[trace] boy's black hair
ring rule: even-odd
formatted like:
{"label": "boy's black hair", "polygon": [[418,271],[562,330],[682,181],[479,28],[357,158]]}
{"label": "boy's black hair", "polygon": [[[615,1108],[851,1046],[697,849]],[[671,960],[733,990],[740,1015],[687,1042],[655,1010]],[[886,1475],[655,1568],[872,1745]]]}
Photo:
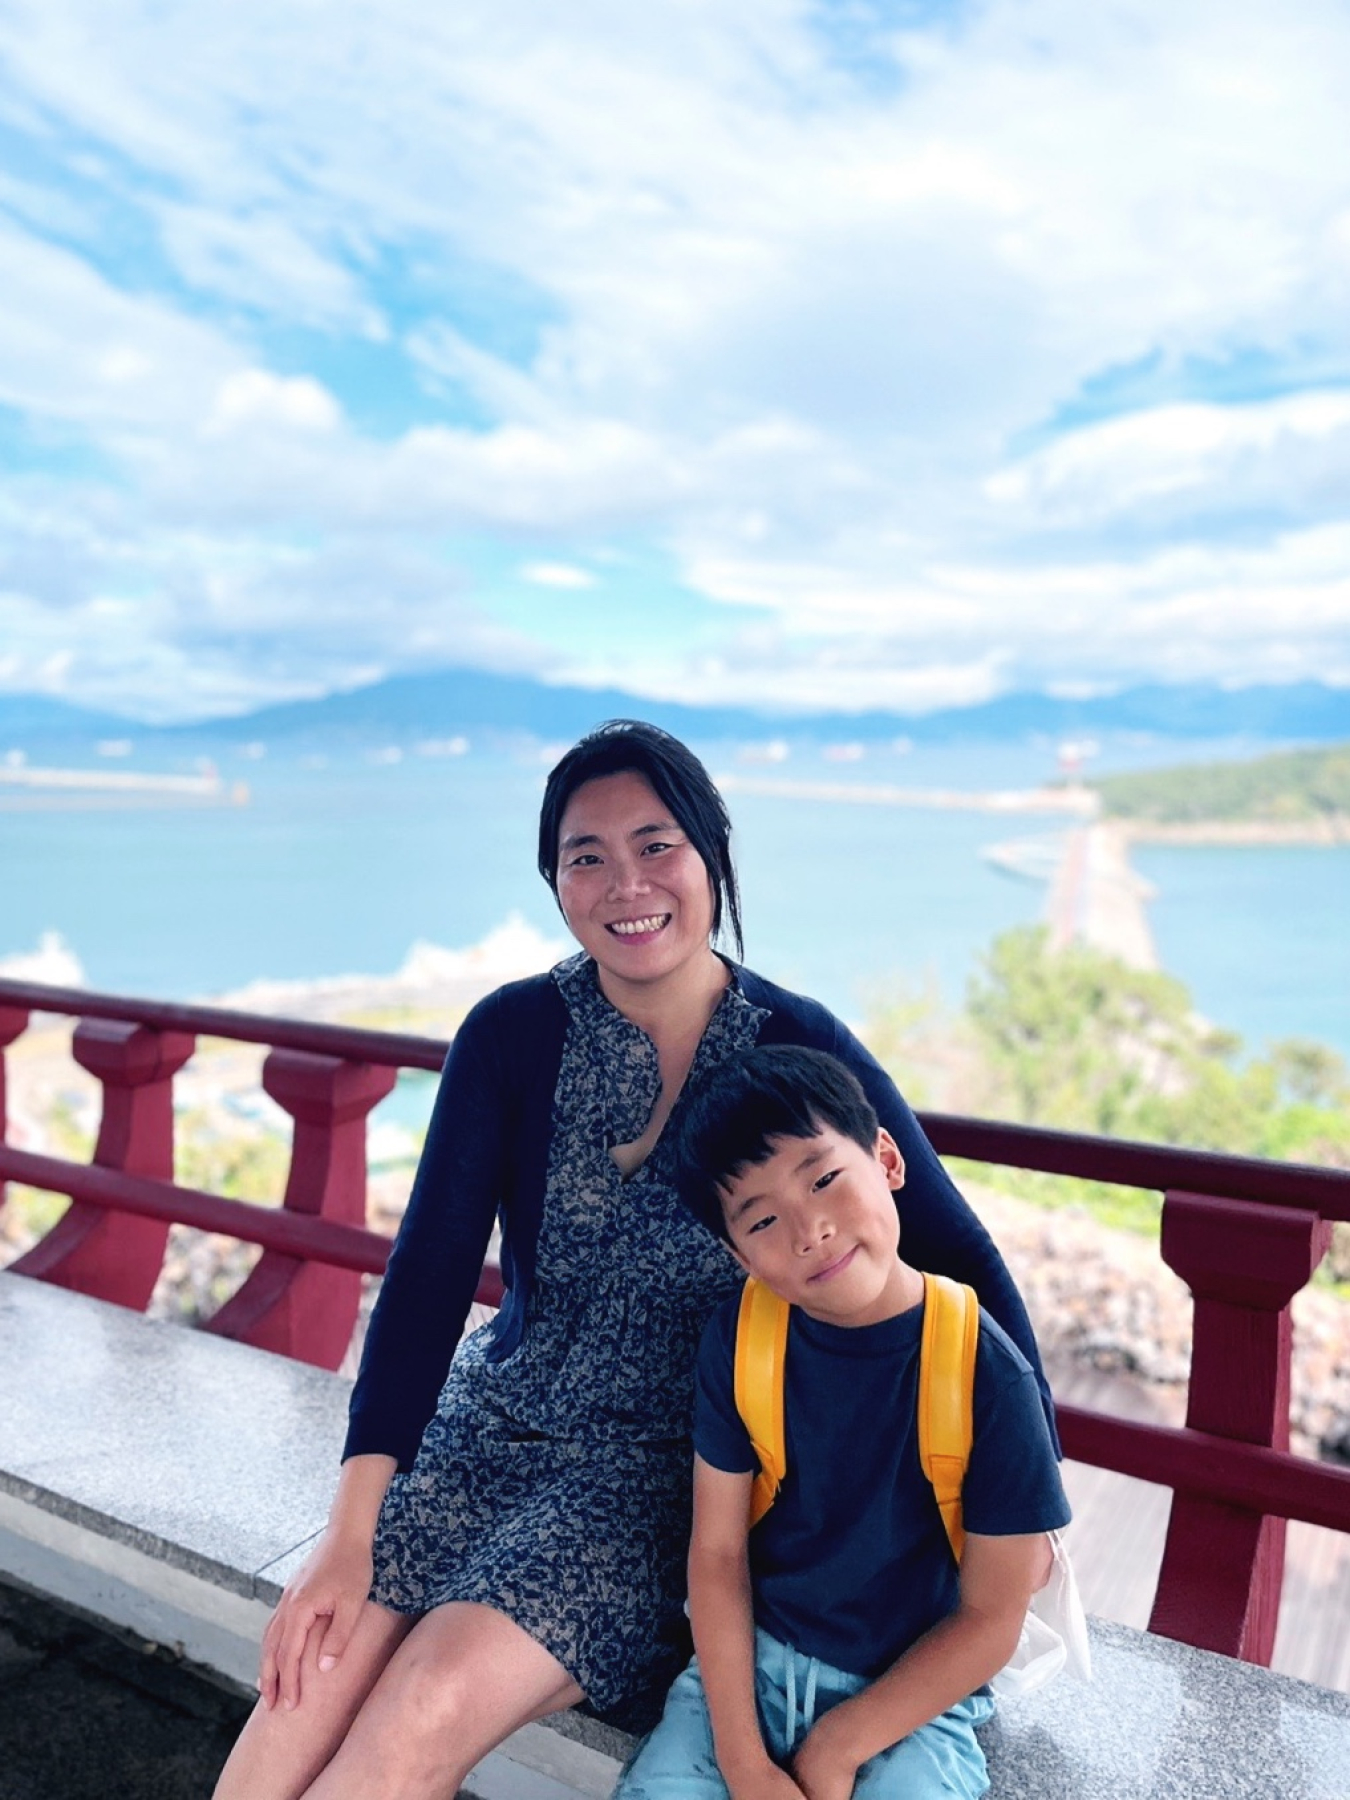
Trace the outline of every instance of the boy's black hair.
{"label": "boy's black hair", "polygon": [[876,1113],[855,1075],[839,1059],[824,1051],[798,1046],[760,1046],[724,1062],[698,1081],[677,1113],[674,1147],[675,1179],[681,1199],[699,1221],[725,1241],[730,1241],[723,1210],[723,1189],[752,1166],[768,1161],[784,1138],[808,1139],[829,1127],[871,1152],[880,1126]]}
{"label": "boy's black hair", "polygon": [[707,870],[713,894],[713,937],[720,931],[725,913],[739,958],[744,952],[737,881],[730,848],[730,819],[721,796],[702,763],[681,741],[653,724],[631,719],[613,719],[595,728],[569,749],[548,775],[539,821],[538,868],[556,897],[560,831],[564,812],[575,791],[587,782],[617,773],[634,772],[647,782],[700,855]]}

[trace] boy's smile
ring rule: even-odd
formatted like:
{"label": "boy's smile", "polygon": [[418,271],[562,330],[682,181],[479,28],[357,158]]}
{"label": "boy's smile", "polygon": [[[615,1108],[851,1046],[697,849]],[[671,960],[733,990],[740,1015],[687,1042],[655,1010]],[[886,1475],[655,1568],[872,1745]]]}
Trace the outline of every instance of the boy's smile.
{"label": "boy's smile", "polygon": [[899,1219],[893,1194],[904,1180],[904,1164],[894,1140],[882,1129],[871,1151],[827,1125],[810,1138],[786,1137],[773,1140],[772,1154],[762,1163],[752,1164],[722,1189],[725,1219],[733,1250],[744,1269],[786,1300],[822,1321],[847,1326],[870,1325],[903,1312],[923,1299],[922,1278],[899,1259]]}

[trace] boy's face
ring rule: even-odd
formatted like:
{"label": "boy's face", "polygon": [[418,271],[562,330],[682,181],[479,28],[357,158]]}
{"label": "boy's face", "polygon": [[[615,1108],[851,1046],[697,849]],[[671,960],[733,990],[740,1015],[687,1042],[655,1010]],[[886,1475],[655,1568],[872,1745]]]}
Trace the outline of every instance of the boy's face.
{"label": "boy's face", "polygon": [[773,1152],[765,1162],[750,1167],[722,1191],[725,1220],[733,1252],[747,1272],[813,1317],[838,1325],[863,1326],[897,1315],[922,1298],[922,1278],[899,1259],[899,1219],[893,1193],[904,1181],[904,1164],[894,1140],[882,1129],[871,1151],[826,1125],[810,1138],[785,1137],[773,1141]]}

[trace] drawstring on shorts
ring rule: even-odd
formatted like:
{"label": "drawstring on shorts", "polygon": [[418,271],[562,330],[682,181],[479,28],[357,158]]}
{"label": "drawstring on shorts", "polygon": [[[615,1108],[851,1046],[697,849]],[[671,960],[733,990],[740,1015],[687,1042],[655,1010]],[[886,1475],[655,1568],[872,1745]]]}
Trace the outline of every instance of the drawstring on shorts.
{"label": "drawstring on shorts", "polygon": [[[785,1739],[788,1745],[795,1748],[797,1741],[797,1653],[789,1646],[783,1644],[784,1664],[784,1683],[786,1714]],[[801,1734],[804,1738],[815,1722],[815,1710],[820,1660],[814,1657],[804,1657],[807,1664],[805,1686],[801,1714]]]}

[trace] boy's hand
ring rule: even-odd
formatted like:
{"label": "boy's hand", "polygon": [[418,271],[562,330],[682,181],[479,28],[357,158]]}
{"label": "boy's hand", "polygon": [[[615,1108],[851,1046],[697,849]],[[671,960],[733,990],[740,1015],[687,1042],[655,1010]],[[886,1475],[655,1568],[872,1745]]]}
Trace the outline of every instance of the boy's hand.
{"label": "boy's hand", "polygon": [[800,1746],[792,1762],[792,1772],[805,1800],[850,1800],[861,1760],[850,1746],[847,1725],[847,1701],[834,1708],[812,1728]]}
{"label": "boy's hand", "polygon": [[767,1756],[751,1770],[738,1773],[736,1780],[725,1777],[732,1800],[804,1800],[803,1791],[790,1773],[773,1763]]}

